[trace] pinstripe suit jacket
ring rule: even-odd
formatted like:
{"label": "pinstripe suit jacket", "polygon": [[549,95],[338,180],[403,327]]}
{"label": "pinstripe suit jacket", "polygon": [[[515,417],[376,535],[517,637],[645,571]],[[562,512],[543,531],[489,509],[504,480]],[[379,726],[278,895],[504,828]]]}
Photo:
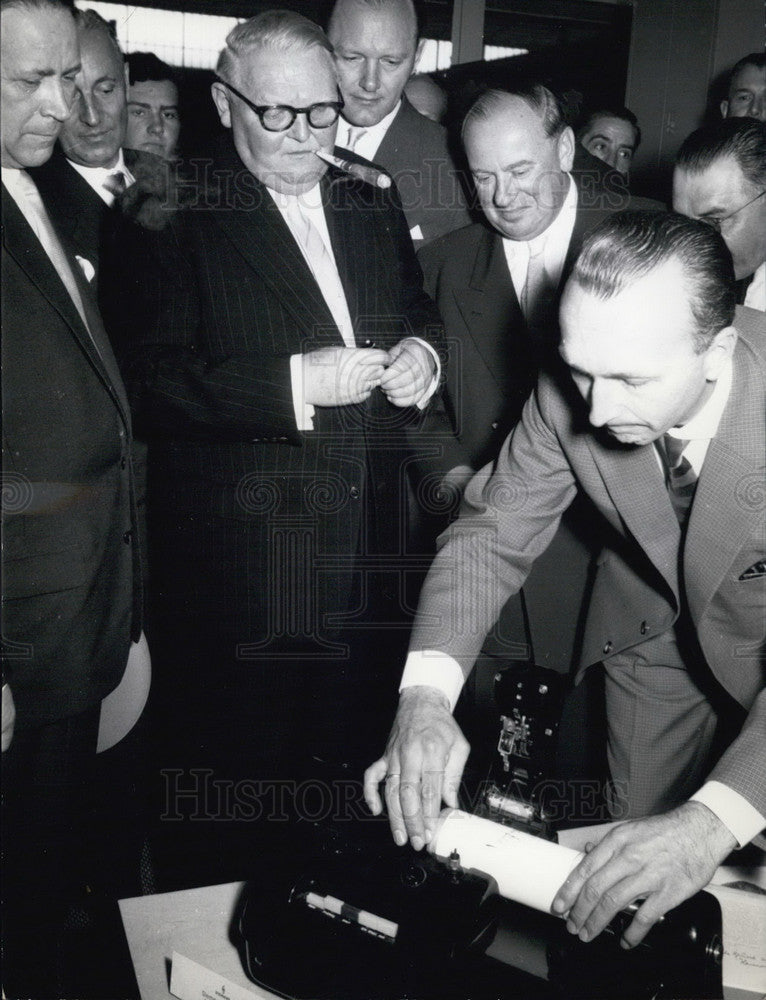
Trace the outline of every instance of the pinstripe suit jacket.
{"label": "pinstripe suit jacket", "polygon": [[740,792],[762,813],[766,813],[766,579],[762,571],[766,550],[766,521],[764,517],[764,462],[766,455],[766,342],[748,310],[738,310],[736,324],[741,334],[734,356],[734,378],[730,398],[700,475],[687,527],[682,576],[678,571],[679,530],[652,446],[628,449],[592,433],[581,399],[569,380],[542,377],[515,431],[509,436],[496,463],[480,471],[466,490],[466,513],[445,533],[439,553],[425,585],[411,644],[412,649],[439,649],[454,655],[468,672],[506,597],[521,586],[534,559],[546,548],[579,486],[593,506],[604,540],[585,632],[581,669],[669,629],[687,606],[704,662],[744,719],[740,733],[710,775]]}
{"label": "pinstripe suit jacket", "polygon": [[[290,356],[344,343],[313,276],[268,191],[245,169],[225,135],[207,178],[218,177],[219,186],[208,185],[197,203],[177,214],[164,233],[148,234],[131,285],[130,328],[124,350],[126,376],[138,425],[150,441],[150,507],[171,525],[179,505],[197,516],[195,551],[201,566],[226,564],[231,598],[223,612],[230,613],[238,642],[259,642],[274,615],[285,614],[315,629],[315,617],[346,609],[355,555],[376,552],[399,554],[406,506],[401,483],[422,416],[416,409],[396,409],[377,389],[364,405],[316,408],[313,432],[297,431],[291,392]],[[331,169],[321,184],[328,227],[357,339],[390,346],[411,333],[439,342],[442,328],[435,307],[422,290],[422,279],[402,213],[386,193]],[[235,532],[221,544],[220,522],[226,522]],[[163,547],[170,536],[155,532],[155,546]]]}

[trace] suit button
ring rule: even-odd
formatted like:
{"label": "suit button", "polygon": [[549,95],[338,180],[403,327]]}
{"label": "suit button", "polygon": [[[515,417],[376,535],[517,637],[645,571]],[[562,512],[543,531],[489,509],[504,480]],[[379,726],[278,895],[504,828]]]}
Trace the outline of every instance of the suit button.
{"label": "suit button", "polygon": [[127,466],[127,461],[125,457],[123,456],[120,461],[120,469],[125,470]]}
{"label": "suit button", "polygon": [[647,622],[643,620],[640,626],[640,632],[643,636],[644,635],[649,631],[649,627]]}
{"label": "suit button", "polygon": [[491,426],[493,430],[498,428],[499,424],[499,422],[497,421],[493,421],[491,425]]}
{"label": "suit button", "polygon": [[123,535],[123,540],[125,544],[131,544],[132,540],[133,534],[132,530],[128,529],[130,530],[125,531]]}
{"label": "suit button", "polygon": [[356,486],[352,486],[349,491],[350,496],[354,499],[358,499],[360,495],[360,489]]}
{"label": "suit button", "polygon": [[603,654],[608,655],[613,650],[613,645],[612,641],[607,641],[603,647]]}

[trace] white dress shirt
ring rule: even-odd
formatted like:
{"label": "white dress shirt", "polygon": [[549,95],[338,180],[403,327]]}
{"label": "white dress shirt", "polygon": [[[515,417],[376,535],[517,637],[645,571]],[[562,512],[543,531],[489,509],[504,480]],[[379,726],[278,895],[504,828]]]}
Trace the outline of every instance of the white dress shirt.
{"label": "white dress shirt", "polygon": [[[389,128],[401,107],[401,98],[392,110],[379,122],[368,127],[350,125],[341,117],[336,138],[336,145],[349,149],[353,148],[354,153],[373,161],[382,142]],[[353,130],[364,129],[363,133],[354,143],[351,137]]]}
{"label": "white dress shirt", "polygon": [[113,206],[115,195],[103,186],[106,180],[118,171],[123,173],[127,187],[136,182],[135,178],[125,165],[123,150],[119,149],[117,161],[111,168],[83,166],[68,159],[67,161],[83,178],[109,207]]}
{"label": "white dress shirt", "polygon": [[745,306],[766,312],[766,262],[762,262],[754,273],[753,278],[746,292],[744,303]]}
{"label": "white dress shirt", "polygon": [[[267,187],[269,193],[295,239],[313,274],[314,268],[308,258],[296,231],[291,211],[299,199],[301,212],[314,226],[321,238],[338,278],[338,287],[342,286],[326,222],[320,185],[316,184],[313,188],[299,196],[276,191]],[[297,354],[290,357],[291,384],[293,404],[297,427],[301,431],[313,430],[314,406],[304,401],[303,380],[303,355]],[[329,293],[322,287],[321,290],[346,346],[352,348],[358,346],[355,341],[352,321],[342,289],[339,294]],[[425,407],[438,386],[441,372],[440,360],[432,346],[420,338],[412,337],[427,349],[435,362],[435,376],[415,406],[421,409]]]}
{"label": "white dress shirt", "polygon": [[516,241],[503,237],[503,249],[511,278],[518,301],[521,302],[527,276],[527,272],[531,251],[536,250],[539,244],[544,244],[544,255],[545,269],[551,290],[559,288],[576,218],[578,194],[575,181],[570,173],[568,191],[558,214],[546,230],[530,241]]}
{"label": "white dress shirt", "polygon": [[[670,429],[667,434],[689,442],[683,453],[699,477],[710,442],[714,438],[731,391],[733,372],[733,366],[730,359],[724,366],[712,392],[701,408],[684,426]],[[740,847],[749,842],[766,826],[766,819],[741,795],[721,782],[709,781],[690,798],[707,806],[730,831]],[[463,672],[458,662],[446,653],[436,650],[413,650],[408,654],[399,690],[419,684],[436,688],[446,696],[453,711],[464,682]],[[657,444],[654,452],[664,471],[664,466]]]}

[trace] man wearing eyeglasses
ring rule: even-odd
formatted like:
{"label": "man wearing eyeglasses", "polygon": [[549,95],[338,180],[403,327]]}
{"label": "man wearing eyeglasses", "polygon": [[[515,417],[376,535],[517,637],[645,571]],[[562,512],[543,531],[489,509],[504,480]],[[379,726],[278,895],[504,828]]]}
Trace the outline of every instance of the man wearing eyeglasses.
{"label": "man wearing eyeglasses", "polygon": [[[159,689],[163,726],[178,721],[179,737],[197,764],[230,766],[255,778],[294,777],[289,761],[301,753],[353,755],[351,729],[366,742],[376,721],[382,726],[380,700],[395,688],[394,677],[375,677],[389,636],[407,635],[399,590],[406,507],[403,483],[424,411],[439,381],[440,357],[427,340],[442,337],[439,315],[424,290],[403,214],[390,190],[363,183],[321,158],[332,151],[341,104],[330,45],[317,25],[290,11],[269,11],[234,28],[221,55],[211,93],[225,130],[203,170],[196,204],[176,215],[137,267],[130,293],[131,338],[126,370],[138,420],[150,433],[151,568],[158,630]],[[355,659],[340,632],[349,623],[366,652]],[[383,640],[370,619],[387,622]]]}
{"label": "man wearing eyeglasses", "polygon": [[766,312],[766,123],[748,118],[734,117],[695,131],[683,143],[677,155],[673,181],[673,206],[676,211],[709,224],[721,233],[732,255],[738,288],[738,303]]}

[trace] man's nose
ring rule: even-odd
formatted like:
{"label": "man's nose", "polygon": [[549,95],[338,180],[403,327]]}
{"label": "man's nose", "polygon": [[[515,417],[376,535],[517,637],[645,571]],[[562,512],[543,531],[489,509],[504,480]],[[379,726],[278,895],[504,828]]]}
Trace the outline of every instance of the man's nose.
{"label": "man's nose", "polygon": [[51,117],[57,121],[62,122],[68,118],[72,110],[72,102],[71,83],[69,90],[65,89],[60,80],[50,78],[49,85],[46,89],[44,102],[41,110],[43,115]]}
{"label": "man's nose", "polygon": [[156,113],[151,116],[147,130],[152,135],[162,136],[164,132],[164,127],[165,123],[161,113]]}
{"label": "man's nose", "polygon": [[493,202],[496,207],[500,209],[511,206],[518,196],[518,185],[511,179],[505,176],[501,176],[497,178],[493,195]]}
{"label": "man's nose", "polygon": [[755,118],[761,121],[766,121],[766,94],[760,94],[755,97],[752,103],[750,113],[751,117]]}
{"label": "man's nose", "polygon": [[363,71],[361,79],[361,85],[363,89],[370,92],[374,92],[378,90],[380,83],[380,68],[376,59],[365,59],[363,67]]}
{"label": "man's nose", "polygon": [[595,427],[605,426],[615,414],[617,406],[617,401],[613,385],[608,380],[594,379],[590,387],[588,397],[590,423]]}
{"label": "man's nose", "polygon": [[77,99],[78,116],[81,122],[90,126],[96,126],[99,122],[101,116],[97,101],[93,97],[78,90]]}
{"label": "man's nose", "polygon": [[311,137],[311,131],[306,114],[300,112],[296,117],[289,131],[291,137],[300,142],[305,142]]}

